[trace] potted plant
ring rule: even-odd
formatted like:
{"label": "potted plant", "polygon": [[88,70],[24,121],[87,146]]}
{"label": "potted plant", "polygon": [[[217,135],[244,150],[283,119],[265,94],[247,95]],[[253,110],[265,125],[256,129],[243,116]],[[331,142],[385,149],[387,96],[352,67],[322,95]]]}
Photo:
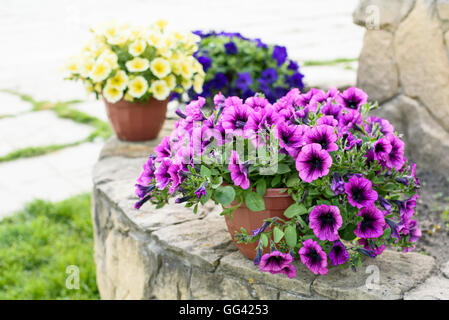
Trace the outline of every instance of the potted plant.
{"label": "potted plant", "polygon": [[[259,39],[251,39],[243,36],[239,33],[194,31],[201,39],[198,44],[198,50],[193,54],[202,65],[206,75],[201,96],[207,99],[208,104],[212,103],[213,97],[220,92],[226,96],[238,96],[245,99],[253,95],[257,92],[262,92],[271,104],[279,98],[285,95],[291,87],[296,87],[302,90],[304,86],[303,81],[303,75],[299,70],[298,64],[289,58],[285,47],[277,45],[267,45]],[[187,101],[195,100],[200,94],[191,89],[187,93]]]}
{"label": "potted plant", "polygon": [[82,80],[87,90],[96,94],[97,99],[101,96],[105,103],[110,121],[119,139],[130,141],[142,141],[156,138],[164,123],[170,92],[182,92],[191,88],[197,92],[201,92],[204,76],[202,65],[193,57],[199,37],[191,33],[169,32],[166,27],[167,23],[163,21],[159,21],[148,27],[135,26],[124,24],[106,23],[92,30],[93,36],[92,40],[84,47],[79,55],[70,59],[66,68],[69,74],[67,80]]}
{"label": "potted plant", "polygon": [[422,234],[414,217],[419,181],[416,177],[416,167],[404,157],[404,143],[387,120],[367,115],[368,111],[378,106],[367,102],[368,97],[362,90],[353,87],[341,92],[334,88],[326,92],[314,88],[305,94],[294,88],[272,105],[264,97],[257,95],[243,100],[235,96],[226,98],[219,94],[214,97],[214,110],[210,113],[204,113],[205,99],[201,97],[187,105],[185,113],[178,111],[180,117],[171,136],[165,138],[145,164],[136,185],[136,192],[140,199],[134,207],[139,208],[148,201],[160,207],[166,204],[171,196],[176,197],[175,203],[184,203],[196,212],[199,205],[211,200],[222,206],[229,230],[240,251],[259,265],[261,270],[295,277],[296,271],[291,262],[297,258],[315,274],[327,274],[329,264],[356,267],[360,265],[362,256],[376,257],[388,246],[395,246],[409,252]]}

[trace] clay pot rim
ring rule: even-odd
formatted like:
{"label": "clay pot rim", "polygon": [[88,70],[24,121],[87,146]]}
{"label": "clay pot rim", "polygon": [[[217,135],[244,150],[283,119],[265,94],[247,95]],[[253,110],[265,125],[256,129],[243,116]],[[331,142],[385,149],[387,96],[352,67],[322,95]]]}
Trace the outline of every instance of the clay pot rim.
{"label": "clay pot rim", "polygon": [[168,98],[164,100],[159,100],[153,97],[151,97],[146,101],[145,102],[137,101],[131,102],[133,101],[127,101],[123,98],[118,101],[113,103],[108,101],[103,95],[104,94],[100,94],[101,97],[104,103],[109,105],[113,107],[139,107],[137,106],[143,107],[147,107],[154,100],[160,102],[161,104],[170,102],[170,99]]}

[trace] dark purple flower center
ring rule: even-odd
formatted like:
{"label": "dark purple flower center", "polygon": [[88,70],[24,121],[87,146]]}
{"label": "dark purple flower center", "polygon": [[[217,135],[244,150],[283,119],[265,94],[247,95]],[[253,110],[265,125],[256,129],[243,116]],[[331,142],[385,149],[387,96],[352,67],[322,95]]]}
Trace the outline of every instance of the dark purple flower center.
{"label": "dark purple flower center", "polygon": [[236,128],[240,129],[244,128],[244,127],[246,123],[246,122],[241,120],[237,120],[235,124]]}
{"label": "dark purple flower center", "polygon": [[334,245],[332,249],[336,256],[340,255],[343,251],[341,246],[339,245]]}
{"label": "dark purple flower center", "polygon": [[346,106],[351,109],[356,109],[358,108],[358,104],[359,102],[357,98],[358,97],[353,96],[353,97],[346,99]]}
{"label": "dark purple flower center", "polygon": [[308,252],[306,256],[311,260],[312,264],[317,264],[321,262],[321,257],[316,250],[317,249],[312,249]]}
{"label": "dark purple flower center", "polygon": [[373,217],[365,215],[363,218],[363,221],[361,223],[361,231],[364,232],[368,229],[372,229],[374,224],[376,220]]}
{"label": "dark purple flower center", "polygon": [[269,257],[269,258],[267,262],[269,264],[273,264],[280,265],[281,263],[284,259],[280,256],[273,256]]}
{"label": "dark purple flower center", "polygon": [[313,155],[311,160],[309,161],[312,170],[321,170],[322,166],[322,159],[317,156]]}
{"label": "dark purple flower center", "polygon": [[322,149],[326,150],[328,146],[328,141],[326,136],[322,135],[318,141],[316,142],[322,146]]}
{"label": "dark purple flower center", "polygon": [[363,200],[363,192],[364,190],[357,187],[353,187],[351,190],[353,200],[356,202],[360,202],[358,201]]}
{"label": "dark purple flower center", "polygon": [[377,153],[381,152],[385,152],[385,149],[383,144],[382,143],[378,143],[375,148],[375,152]]}
{"label": "dark purple flower center", "polygon": [[335,219],[333,215],[329,212],[322,214],[319,216],[319,220],[321,221],[322,226],[326,227],[330,227],[334,226],[335,222]]}

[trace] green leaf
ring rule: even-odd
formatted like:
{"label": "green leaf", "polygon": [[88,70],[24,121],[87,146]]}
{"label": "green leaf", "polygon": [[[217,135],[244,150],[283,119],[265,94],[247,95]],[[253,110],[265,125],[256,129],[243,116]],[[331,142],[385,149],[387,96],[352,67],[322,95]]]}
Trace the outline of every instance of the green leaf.
{"label": "green leaf", "polygon": [[204,177],[211,178],[211,173],[210,169],[203,165],[202,165],[200,169],[200,175]]}
{"label": "green leaf", "polygon": [[211,187],[214,189],[217,189],[220,185],[221,187],[222,181],[223,183],[223,178],[221,176],[217,176],[219,177],[216,177],[214,183],[211,183]]}
{"label": "green leaf", "polygon": [[307,225],[300,215],[297,215],[295,218],[300,224],[302,227],[302,228],[306,228],[307,226]]}
{"label": "green leaf", "polygon": [[286,183],[286,186],[289,187],[294,187],[299,186],[301,180],[297,174],[294,174],[289,177]]}
{"label": "green leaf", "polygon": [[296,227],[292,225],[291,225],[287,227],[284,232],[285,232],[285,238],[286,242],[289,247],[293,248],[296,246],[297,242],[297,238]]}
{"label": "green leaf", "polygon": [[307,211],[306,207],[302,204],[300,204],[294,203],[287,208],[284,213],[284,216],[288,218],[291,218],[297,215],[301,215],[307,213]]}
{"label": "green leaf", "polygon": [[258,194],[258,193],[251,191],[250,191],[246,193],[245,198],[245,202],[248,208],[252,211],[256,212],[265,210],[265,206],[264,202],[263,197]]}
{"label": "green leaf", "polygon": [[268,245],[268,238],[266,234],[262,233],[260,237],[262,243],[264,247],[267,247]]}
{"label": "green leaf", "polygon": [[266,188],[266,183],[265,179],[261,178],[263,179],[258,180],[256,184],[256,191],[260,196],[264,196],[266,192],[267,186]]}
{"label": "green leaf", "polygon": [[271,187],[275,187],[280,183],[281,177],[280,175],[276,175],[272,180],[271,183]]}
{"label": "green leaf", "polygon": [[284,232],[281,230],[276,226],[273,231],[273,234],[274,242],[277,243],[284,237]]}
{"label": "green leaf", "polygon": [[356,226],[355,224],[348,224],[345,229],[341,230],[339,230],[339,234],[342,239],[348,241],[354,240],[356,237],[354,233]]}
{"label": "green leaf", "polygon": [[228,205],[234,200],[235,196],[235,191],[233,187],[231,186],[219,186],[215,191],[214,199],[219,203],[223,205]]}
{"label": "green leaf", "polygon": [[290,165],[288,165],[284,163],[279,163],[278,166],[277,174],[282,174],[290,172],[291,170],[289,166]]}

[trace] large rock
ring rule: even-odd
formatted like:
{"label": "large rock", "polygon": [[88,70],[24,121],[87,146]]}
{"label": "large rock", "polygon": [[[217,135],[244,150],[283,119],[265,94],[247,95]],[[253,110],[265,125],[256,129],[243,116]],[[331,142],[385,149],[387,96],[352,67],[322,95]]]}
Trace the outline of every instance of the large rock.
{"label": "large rock", "polygon": [[393,35],[389,32],[381,30],[367,30],[365,34],[363,48],[359,58],[359,65],[357,82],[357,86],[367,92],[371,100],[382,102],[391,98],[398,92],[398,73],[393,54]]}
{"label": "large rock", "polygon": [[407,300],[449,300],[449,280],[444,278],[434,276],[428,279],[421,285],[416,288],[405,294],[404,299]]}
{"label": "large rock", "polygon": [[439,16],[440,19],[445,20],[449,20],[449,0],[437,0],[437,8]]}
{"label": "large rock", "polygon": [[395,35],[394,48],[396,55],[396,60],[399,68],[400,80],[402,88],[405,94],[410,97],[415,98],[421,101],[436,121],[445,129],[449,131],[449,88],[449,61],[444,41],[443,35],[438,18],[432,11],[428,3],[424,0],[417,0],[415,7],[409,15],[400,25],[397,30]]}
{"label": "large rock", "polygon": [[429,113],[423,105],[411,98],[402,95],[380,107],[374,114],[387,119],[395,126],[396,131],[403,135],[406,142],[406,155],[421,168],[426,168],[433,171],[449,172],[449,134]]}
{"label": "large rock", "polygon": [[368,29],[386,29],[392,31],[397,28],[400,22],[408,15],[416,0],[360,0],[358,5],[353,14],[353,19],[354,23],[365,27]]}
{"label": "large rock", "polygon": [[[134,209],[133,183],[145,158],[132,159],[114,156],[100,160],[94,168],[94,193],[92,211],[94,224],[95,258],[97,266],[97,283],[102,298],[107,299],[353,299],[402,299],[407,291],[425,281],[429,276],[435,265],[434,259],[414,253],[404,254],[387,252],[376,260],[368,261],[356,274],[349,270],[342,271],[336,267],[330,267],[328,276],[316,276],[298,261],[294,262],[297,272],[296,278],[290,279],[284,275],[265,273],[260,272],[253,262],[243,257],[232,242],[223,217],[219,216],[219,208],[211,203],[206,204],[195,216],[191,209],[178,204],[171,203],[157,210],[151,205],[144,206],[140,211]],[[365,267],[370,264],[376,264],[380,271],[380,288],[365,287],[366,281]]]}

